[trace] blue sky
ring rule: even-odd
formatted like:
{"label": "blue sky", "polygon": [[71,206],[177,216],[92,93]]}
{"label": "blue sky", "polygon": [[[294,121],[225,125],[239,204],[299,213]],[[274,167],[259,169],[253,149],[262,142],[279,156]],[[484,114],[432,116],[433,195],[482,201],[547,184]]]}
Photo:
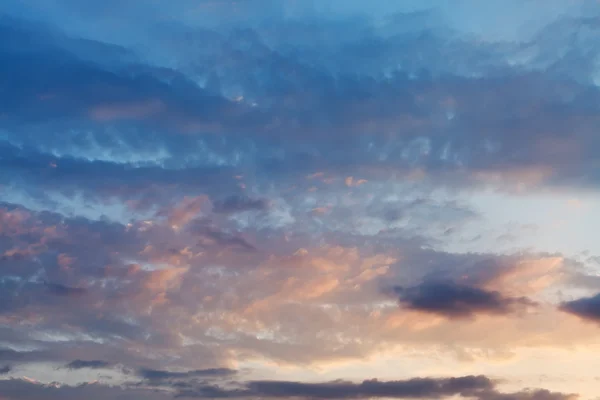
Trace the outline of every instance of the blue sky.
{"label": "blue sky", "polygon": [[594,232],[600,221],[599,191],[600,107],[600,3],[590,0],[423,1],[293,0],[106,0],[4,0],[0,6],[0,400],[227,398],[409,399],[546,400],[594,399],[599,388],[600,256]]}

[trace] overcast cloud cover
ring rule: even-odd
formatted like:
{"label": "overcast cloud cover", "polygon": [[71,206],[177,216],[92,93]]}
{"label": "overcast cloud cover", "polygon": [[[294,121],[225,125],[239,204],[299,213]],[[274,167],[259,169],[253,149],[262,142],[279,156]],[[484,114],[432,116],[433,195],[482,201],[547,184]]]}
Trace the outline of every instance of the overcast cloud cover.
{"label": "overcast cloud cover", "polygon": [[368,0],[3,0],[0,4],[0,400],[91,399],[403,399],[550,400],[595,399],[600,391],[600,255],[596,232],[600,219],[600,3],[593,0]]}

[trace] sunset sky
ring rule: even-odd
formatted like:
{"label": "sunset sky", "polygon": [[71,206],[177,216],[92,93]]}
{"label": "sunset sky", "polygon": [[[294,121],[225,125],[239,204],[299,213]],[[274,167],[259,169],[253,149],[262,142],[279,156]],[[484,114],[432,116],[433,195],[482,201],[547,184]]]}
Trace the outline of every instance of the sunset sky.
{"label": "sunset sky", "polygon": [[600,250],[597,233],[600,228],[600,1],[589,0],[0,0],[0,400],[150,400],[189,399],[348,400],[378,399],[553,400],[600,400]]}

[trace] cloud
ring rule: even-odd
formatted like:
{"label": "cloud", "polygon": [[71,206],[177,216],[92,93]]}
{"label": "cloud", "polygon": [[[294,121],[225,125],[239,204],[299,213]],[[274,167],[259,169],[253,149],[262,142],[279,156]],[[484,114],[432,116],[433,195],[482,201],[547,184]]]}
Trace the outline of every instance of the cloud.
{"label": "cloud", "polygon": [[[0,56],[3,61],[0,75],[13,75],[15,80],[3,87],[14,91],[13,104],[5,104],[5,114],[17,125],[72,119],[83,121],[89,118],[101,123],[123,120],[134,120],[140,123],[148,122],[184,130],[222,129],[217,121],[210,121],[210,110],[218,114],[230,107],[239,108],[236,104],[219,97],[208,94],[176,71],[165,72],[177,81],[176,86],[172,86],[149,74],[146,67],[140,68],[133,76],[112,65],[108,68],[95,60],[83,60],[72,50],[74,39],[70,39],[50,27],[43,29],[24,21],[3,19],[1,29],[14,39],[13,46],[2,46]],[[125,67],[131,59],[118,60],[121,51],[118,47],[104,46],[105,53],[110,54],[118,66]],[[18,43],[26,43],[31,36],[41,38],[29,52],[19,52]],[[26,79],[43,64],[45,72],[35,80]],[[95,53],[94,46],[103,46],[90,40],[87,44],[89,53]],[[103,89],[95,91],[90,90],[95,80]],[[188,97],[189,103],[182,102],[183,97]],[[79,43],[82,48],[87,43]]]}
{"label": "cloud", "polygon": [[578,395],[553,392],[543,389],[529,390],[513,393],[500,393],[495,388],[495,383],[485,375],[448,378],[416,378],[400,381],[380,381],[376,379],[356,383],[341,381],[336,381],[325,383],[308,383],[285,381],[254,381],[246,383],[242,388],[234,389],[224,389],[217,386],[204,386],[194,389],[185,389],[179,392],[178,397],[187,398],[273,398],[278,399],[295,398],[340,399],[371,398],[391,398],[406,399],[445,398],[456,396],[481,400],[497,400],[501,399],[516,400],[569,400],[576,399]]}
{"label": "cloud", "polygon": [[87,291],[83,288],[71,287],[59,284],[51,283],[46,283],[45,285],[51,293],[57,296],[73,297],[82,296]]}
{"label": "cloud", "polygon": [[[11,321],[26,314],[30,329],[11,322],[1,336],[13,345],[44,350],[27,354],[27,362],[54,360],[64,364],[76,360],[100,360],[137,369],[198,370],[197,357],[202,357],[202,369],[233,363],[231,351],[293,364],[316,364],[327,361],[360,359],[404,343],[426,350],[447,336],[465,348],[464,352],[509,349],[535,337],[536,325],[545,324],[552,315],[542,312],[543,318],[518,311],[527,309],[520,296],[539,296],[540,278],[552,275],[562,264],[560,259],[543,255],[458,254],[421,248],[422,242],[385,233],[353,236],[341,228],[324,237],[310,231],[310,221],[297,221],[293,226],[298,230],[285,236],[276,230],[258,231],[215,216],[192,220],[178,231],[162,216],[126,224],[65,217],[58,214],[9,206],[1,213],[5,235],[0,242],[1,249],[30,249],[31,255],[5,266],[0,316]],[[455,292],[461,285],[478,289],[488,302],[482,305],[459,297],[448,311],[438,308],[437,313],[412,319],[380,289],[392,284],[421,289],[429,302],[434,294],[419,282],[429,282],[433,275],[456,283]],[[489,321],[465,322],[462,330],[454,331],[456,309],[471,316],[504,315],[505,328],[474,342],[478,330],[487,329]],[[61,282],[59,293],[70,294],[69,288],[86,288],[73,302],[70,295],[56,295],[40,281]],[[565,332],[550,332],[544,344],[565,345]],[[345,243],[347,247],[322,244],[322,238]],[[135,348],[150,352],[160,351],[163,357],[153,358]],[[138,343],[134,349],[123,345],[123,339]],[[543,280],[554,288],[561,280]],[[449,319],[439,322],[442,311]],[[44,268],[40,273],[39,260],[43,260]]]}
{"label": "cloud", "polygon": [[74,360],[66,365],[65,367],[72,370],[85,369],[104,369],[108,368],[112,366],[112,364],[108,362],[100,360]]}
{"label": "cloud", "polygon": [[600,322],[600,294],[594,296],[582,298],[570,301],[564,302],[560,305],[560,309],[563,311],[594,322]]}
{"label": "cloud", "polygon": [[411,398],[444,397],[448,396],[470,394],[478,391],[493,388],[493,383],[485,376],[467,376],[458,378],[440,379],[425,378],[402,381],[381,382],[376,380],[365,381],[359,384],[343,383],[319,384],[305,384],[294,382],[272,382],[266,381],[249,383],[250,390],[260,396],[271,397],[299,397],[322,398],[328,399],[333,398],[389,397],[400,398]]}
{"label": "cloud", "polygon": [[[501,232],[516,239],[506,251],[480,238],[497,235],[485,210],[503,191],[519,208],[521,194],[596,191],[600,91],[597,84],[599,8],[549,0],[543,10],[532,2],[510,1],[482,6],[467,0],[448,6],[433,1],[371,2],[327,0],[315,2],[181,0],[177,2],[126,0],[94,4],[71,0],[40,0],[33,6],[17,0],[4,0],[0,10],[0,58],[0,276],[0,360],[47,374],[87,375],[115,365],[115,387],[100,386],[36,385],[16,380],[0,383],[14,398],[19,390],[34,398],[165,397],[182,388],[207,396],[239,396],[349,398],[356,396],[444,396],[472,383],[480,399],[562,399],[564,395],[541,390],[499,394],[483,377],[320,383],[251,381],[200,387],[205,379],[228,378],[235,372],[213,366],[260,365],[268,370],[367,359],[402,348],[424,354],[460,354],[464,361],[474,354],[517,354],[525,348],[585,346],[596,341],[596,328],[557,311],[557,293],[586,285],[573,278],[572,254],[558,255],[540,237],[538,250],[524,251],[515,231]],[[595,321],[596,296],[562,303],[558,309]],[[506,219],[522,219],[516,210],[505,207]],[[144,380],[135,388],[120,385],[133,379]],[[73,371],[49,370],[47,362]]]}
{"label": "cloud", "polygon": [[215,202],[213,208],[213,212],[221,214],[230,214],[248,211],[263,211],[268,209],[269,205],[268,201],[264,199],[255,199],[244,196],[230,196],[226,198]]}
{"label": "cloud", "polygon": [[83,384],[75,386],[61,385],[57,383],[43,384],[32,380],[18,379],[9,379],[0,381],[0,391],[4,397],[10,400],[32,400],[41,398],[51,400],[74,400],[84,398],[92,400],[98,400],[110,398],[118,398],[126,400],[132,400],[141,398],[153,400],[165,400],[173,397],[170,394],[154,390],[140,389],[130,389],[93,383]]}
{"label": "cloud", "polygon": [[[6,20],[2,26],[16,39],[26,43],[29,37],[41,38],[30,52],[22,53],[8,45],[5,49],[4,73],[13,77],[15,98],[6,109],[9,128],[4,181],[16,185],[18,176],[31,186],[42,186],[65,193],[77,189],[97,196],[99,188],[112,193],[128,189],[140,196],[152,186],[184,185],[182,196],[197,194],[196,186],[223,185],[241,170],[253,170],[258,180],[277,171],[282,180],[319,169],[351,176],[362,183],[416,175],[434,184],[456,187],[488,185],[517,189],[569,184],[594,185],[595,177],[585,172],[593,154],[595,114],[585,109],[598,95],[597,90],[584,84],[557,79],[554,70],[535,71],[508,63],[507,59],[522,51],[521,46],[498,46],[475,43],[459,34],[449,35],[426,18],[414,30],[390,35],[377,29],[368,20],[328,21],[287,21],[227,34],[218,28],[189,30],[161,25],[156,37],[148,38],[158,50],[180,61],[178,69],[161,68],[122,56],[124,46],[105,45],[99,40],[83,42],[21,20]],[[109,66],[95,60],[82,62],[81,52],[89,47],[86,54],[115,53]],[[216,74],[223,85],[222,93],[211,95],[201,82]],[[306,36],[316,28],[330,39],[327,46],[317,46]],[[527,48],[544,47],[553,41],[540,34]],[[576,139],[560,134],[572,125],[582,132]],[[190,137],[189,133],[224,132],[224,137]],[[38,65],[46,65],[44,74],[33,80],[28,79]],[[211,43],[200,53],[195,51],[197,42]],[[501,109],[506,118],[499,122],[494,111]],[[208,163],[216,170],[206,171],[197,164]],[[102,81],[102,92],[88,89]],[[246,101],[231,101],[240,94]],[[569,24],[563,29],[569,32],[576,27]],[[286,132],[284,141],[279,140],[279,132]],[[440,49],[450,49],[448,55],[440,54]],[[426,67],[431,74],[417,74]],[[350,35],[357,23],[362,28]],[[557,58],[551,51],[543,57]],[[229,195],[218,191],[217,198]],[[46,105],[52,95],[52,108]],[[239,171],[226,171],[236,165]],[[152,129],[151,137],[142,133]],[[216,64],[213,69],[200,66]]]}
{"label": "cloud", "polygon": [[143,369],[137,372],[141,378],[152,381],[171,380],[183,380],[193,378],[225,377],[235,375],[238,371],[226,368],[213,368],[211,369],[195,370],[182,372],[178,372],[149,369]]}
{"label": "cloud", "polygon": [[[496,391],[494,382],[484,376],[465,376],[453,378],[415,378],[402,381],[379,381],[375,379],[356,384],[351,382],[337,381],[326,383],[311,383],[276,381],[258,381],[248,382],[238,389],[225,389],[218,386],[205,385],[191,389],[184,389],[176,392],[176,397],[185,398],[311,398],[329,399],[333,398],[352,399],[367,396],[375,398],[419,399],[435,397],[446,398],[457,396],[482,400],[575,400],[578,396],[571,394],[566,394],[540,389],[511,393],[503,393]],[[0,390],[9,400],[28,400],[37,398],[70,400],[84,397],[93,400],[106,398],[133,399],[143,398],[157,400],[173,398],[173,391],[169,389],[150,388],[110,386],[97,383],[90,383],[72,386],[55,383],[45,384],[28,379],[16,379],[0,380]]]}
{"label": "cloud", "polygon": [[536,304],[524,297],[518,298],[510,298],[502,296],[499,292],[489,291],[475,287],[447,282],[427,282],[418,286],[407,288],[395,287],[395,291],[399,296],[399,303],[407,309],[442,315],[451,318],[460,318],[471,317],[478,314],[507,314],[519,308]]}
{"label": "cloud", "polygon": [[501,393],[493,392],[487,393],[479,397],[480,400],[575,400],[579,398],[579,395],[573,394],[554,392],[544,389],[539,389],[535,390],[528,390],[512,393]]}
{"label": "cloud", "polygon": [[508,298],[497,292],[451,282],[425,282],[418,286],[407,288],[397,287],[393,289],[399,296],[399,303],[407,309],[437,314],[451,318],[458,318],[471,317],[477,314],[507,314],[517,309],[534,305],[534,302],[524,297],[518,298]]}
{"label": "cloud", "polygon": [[209,202],[208,198],[205,196],[192,197],[186,197],[178,204],[171,208],[162,211],[157,214],[160,216],[166,216],[170,226],[178,228],[186,225],[200,214],[206,209]]}
{"label": "cloud", "polygon": [[8,365],[4,365],[6,366],[0,367],[0,375],[4,375],[8,374],[12,371],[12,367]]}
{"label": "cloud", "polygon": [[199,246],[206,247],[215,246],[225,248],[230,248],[243,251],[250,252],[256,251],[256,247],[251,244],[242,236],[236,233],[232,233],[221,230],[213,224],[210,220],[199,218],[190,223],[188,230],[193,236],[199,240]]}

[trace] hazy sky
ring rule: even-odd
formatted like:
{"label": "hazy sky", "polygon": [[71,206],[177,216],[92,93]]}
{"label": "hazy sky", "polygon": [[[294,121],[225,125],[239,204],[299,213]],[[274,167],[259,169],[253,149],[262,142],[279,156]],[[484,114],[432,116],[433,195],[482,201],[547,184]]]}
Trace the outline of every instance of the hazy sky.
{"label": "hazy sky", "polygon": [[339,399],[593,400],[600,394],[600,254],[596,234],[600,219],[600,2],[589,0],[313,0],[1,0],[0,5],[0,400]]}

